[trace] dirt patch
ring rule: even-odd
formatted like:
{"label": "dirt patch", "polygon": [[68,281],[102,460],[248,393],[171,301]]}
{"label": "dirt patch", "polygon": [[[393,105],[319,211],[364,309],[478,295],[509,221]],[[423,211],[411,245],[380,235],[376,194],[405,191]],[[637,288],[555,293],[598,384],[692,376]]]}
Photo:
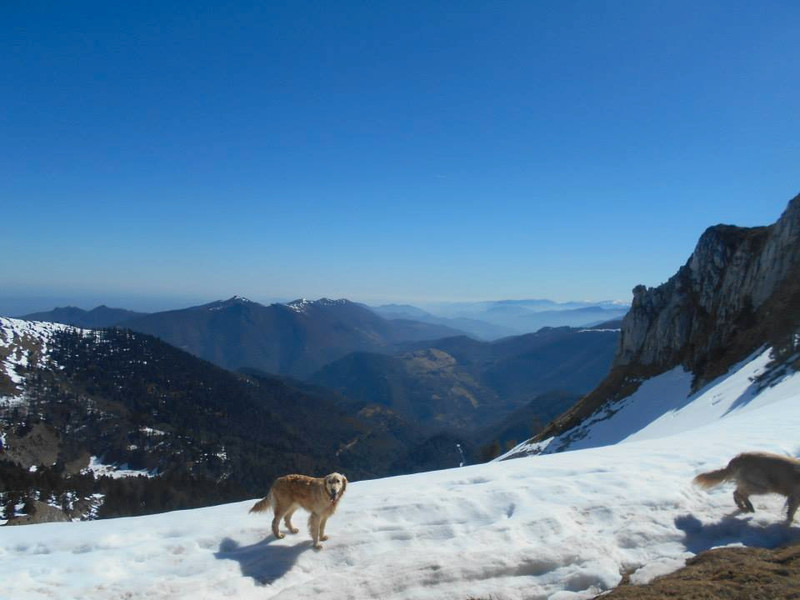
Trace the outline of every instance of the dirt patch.
{"label": "dirt patch", "polygon": [[655,600],[674,598],[687,600],[800,600],[800,542],[788,546],[772,550],[757,548],[723,548],[706,551],[688,560],[685,567],[671,574],[657,578],[647,585],[633,585],[626,582],[627,576],[617,588],[596,598],[604,600]]}

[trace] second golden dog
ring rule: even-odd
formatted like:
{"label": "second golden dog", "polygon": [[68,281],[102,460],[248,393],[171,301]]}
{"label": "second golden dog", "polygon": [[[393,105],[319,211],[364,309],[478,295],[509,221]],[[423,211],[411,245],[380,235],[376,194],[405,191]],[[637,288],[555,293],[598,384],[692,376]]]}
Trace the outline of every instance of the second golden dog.
{"label": "second golden dog", "polygon": [[694,483],[704,488],[711,488],[725,481],[735,481],[737,486],[733,494],[734,501],[739,509],[744,512],[754,512],[754,508],[749,499],[750,495],[777,493],[787,497],[787,524],[791,524],[800,503],[800,460],[775,454],[758,452],[741,453],[732,459],[725,468],[697,475],[694,479]]}

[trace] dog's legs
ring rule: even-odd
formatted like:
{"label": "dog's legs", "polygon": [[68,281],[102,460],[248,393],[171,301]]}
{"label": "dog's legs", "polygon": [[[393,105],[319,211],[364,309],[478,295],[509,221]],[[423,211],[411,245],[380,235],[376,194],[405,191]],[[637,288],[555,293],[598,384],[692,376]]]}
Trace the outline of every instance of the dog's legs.
{"label": "dog's legs", "polygon": [[328,518],[327,516],[323,516],[320,520],[319,535],[320,535],[319,539],[322,541],[328,540],[329,538],[325,533],[325,529]]}
{"label": "dog's legs", "polygon": [[320,517],[317,513],[312,513],[308,520],[310,534],[312,538],[313,542],[313,547],[318,550],[322,548],[322,546],[319,542],[320,538]]}
{"label": "dog's legs", "polygon": [[273,533],[277,539],[282,539],[286,536],[279,531],[279,526],[281,519],[287,512],[290,508],[281,502],[277,501],[274,508],[274,517],[272,521],[272,529]]}
{"label": "dog's legs", "polygon": [[790,495],[787,502],[787,524],[790,525],[793,521],[795,514],[797,510],[800,505],[800,493],[795,493]]}
{"label": "dog's legs", "polygon": [[737,487],[733,494],[734,500],[738,508],[745,512],[755,512],[752,504],[749,500],[747,492],[744,488]]}
{"label": "dog's legs", "polygon": [[291,519],[297,508],[296,504],[292,506],[284,517],[284,522],[289,531],[293,534],[299,533],[297,532],[300,530],[292,526]]}

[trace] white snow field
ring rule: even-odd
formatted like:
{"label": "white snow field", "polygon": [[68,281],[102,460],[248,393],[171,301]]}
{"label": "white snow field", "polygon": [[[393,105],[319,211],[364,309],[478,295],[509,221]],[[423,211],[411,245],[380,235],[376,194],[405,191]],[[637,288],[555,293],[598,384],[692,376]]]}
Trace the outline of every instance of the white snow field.
{"label": "white snow field", "polygon": [[[637,393],[659,401],[658,409],[629,401],[621,411],[596,425],[612,432],[615,419],[627,433],[622,443],[414,475],[350,483],[337,513],[329,522],[323,551],[314,551],[305,530],[277,541],[268,531],[271,516],[247,514],[253,501],[137,518],[0,528],[0,598],[18,600],[52,598],[109,599],[361,599],[584,599],[615,586],[626,571],[636,583],[679,568],[688,557],[712,547],[728,545],[773,546],[800,539],[800,523],[785,526],[782,496],[754,496],[755,514],[735,514],[730,483],[708,492],[693,488],[690,480],[699,472],[721,467],[743,450],[765,450],[797,456],[800,451],[800,376],[787,374],[756,396],[750,378],[765,367],[763,354],[688,399],[688,386],[675,383],[682,374],[670,373],[647,383]],[[649,419],[652,435],[630,438]],[[622,441],[597,430],[595,441]],[[298,511],[295,525],[305,520]]]}

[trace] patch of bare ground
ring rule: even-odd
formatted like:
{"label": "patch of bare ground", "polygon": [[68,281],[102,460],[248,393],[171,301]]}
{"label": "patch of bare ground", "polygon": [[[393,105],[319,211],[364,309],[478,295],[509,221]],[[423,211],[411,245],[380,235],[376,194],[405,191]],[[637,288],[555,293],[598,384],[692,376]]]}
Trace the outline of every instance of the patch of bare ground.
{"label": "patch of bare ground", "polygon": [[634,585],[627,582],[627,575],[616,589],[596,597],[603,600],[656,600],[672,598],[686,600],[800,600],[800,542],[771,550],[759,548],[722,548],[706,551],[688,560],[685,567],[673,573],[657,578],[645,585]]}

